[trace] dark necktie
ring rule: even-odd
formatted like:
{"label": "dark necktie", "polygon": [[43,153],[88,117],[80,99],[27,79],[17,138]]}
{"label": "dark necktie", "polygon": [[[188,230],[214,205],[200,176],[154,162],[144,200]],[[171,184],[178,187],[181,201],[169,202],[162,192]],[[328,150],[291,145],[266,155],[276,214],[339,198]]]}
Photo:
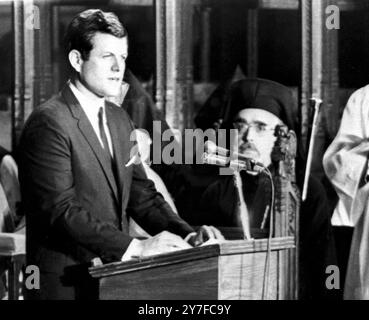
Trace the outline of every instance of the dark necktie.
{"label": "dark necktie", "polygon": [[106,152],[106,155],[111,159],[112,157],[110,151],[108,142],[105,130],[104,131],[103,118],[103,107],[100,107],[98,115],[99,121],[99,126],[100,136],[103,143],[103,147]]}
{"label": "dark necktie", "polygon": [[119,181],[119,175],[117,169],[116,164],[110,150],[107,137],[106,134],[103,123],[103,107],[100,107],[98,115],[99,121],[99,126],[100,136],[103,143],[103,146],[107,159],[111,160],[110,161],[111,167],[115,180],[116,183],[119,189],[120,186]]}

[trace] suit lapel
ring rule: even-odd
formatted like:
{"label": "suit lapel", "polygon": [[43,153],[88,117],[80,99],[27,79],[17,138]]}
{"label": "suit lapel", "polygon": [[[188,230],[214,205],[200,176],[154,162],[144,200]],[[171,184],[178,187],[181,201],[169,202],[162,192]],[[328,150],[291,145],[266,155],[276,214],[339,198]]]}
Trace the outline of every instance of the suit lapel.
{"label": "suit lapel", "polygon": [[82,108],[73,94],[68,85],[62,90],[62,95],[67,103],[68,106],[74,118],[78,119],[78,127],[84,137],[90,146],[92,150],[100,164],[117,201],[119,204],[118,190],[117,186],[112,169],[112,166],[102,147],[90,122],[84,112]]}

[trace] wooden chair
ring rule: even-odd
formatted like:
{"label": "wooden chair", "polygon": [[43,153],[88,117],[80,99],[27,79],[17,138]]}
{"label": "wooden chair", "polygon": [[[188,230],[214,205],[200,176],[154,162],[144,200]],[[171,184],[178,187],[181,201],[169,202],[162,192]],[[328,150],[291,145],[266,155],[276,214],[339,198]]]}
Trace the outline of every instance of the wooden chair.
{"label": "wooden chair", "polygon": [[18,300],[19,298],[20,284],[19,277],[22,269],[25,264],[25,234],[7,233],[0,233],[0,260],[3,265],[8,272],[8,279],[7,283],[8,291],[8,300]]}
{"label": "wooden chair", "polygon": [[8,286],[10,300],[17,300],[19,297],[19,291],[20,287],[19,278],[22,267],[25,265],[25,221],[24,216],[21,220],[17,213],[17,207],[20,201],[20,191],[18,179],[18,171],[17,166],[13,158],[9,155],[5,155],[0,163],[0,277],[4,271],[8,271]]}

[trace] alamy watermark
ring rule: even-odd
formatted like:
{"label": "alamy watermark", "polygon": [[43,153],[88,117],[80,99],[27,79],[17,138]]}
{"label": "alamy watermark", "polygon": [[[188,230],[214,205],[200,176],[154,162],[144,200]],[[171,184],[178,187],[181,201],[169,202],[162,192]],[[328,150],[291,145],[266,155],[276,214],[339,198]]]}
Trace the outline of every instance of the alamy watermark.
{"label": "alamy watermark", "polygon": [[[40,8],[36,5],[26,6],[25,19],[25,25],[28,30],[40,29]],[[335,29],[340,29],[340,8],[336,5],[330,5],[325,8],[326,19],[325,24],[326,28],[330,30]]]}
{"label": "alamy watermark", "polygon": [[24,283],[25,287],[29,290],[36,290],[40,289],[40,271],[38,266],[34,265],[28,265],[25,270],[25,279]]}
{"label": "alamy watermark", "polygon": [[[167,129],[162,132],[161,121],[153,121],[152,150],[152,164],[164,164],[168,165],[177,164],[202,164],[212,162],[225,167],[231,165],[231,153],[228,149],[233,150],[238,139],[238,129],[208,129],[204,131],[200,129],[185,129],[183,135],[179,130],[173,129]],[[139,142],[143,148],[149,148],[151,141],[149,132],[143,129],[133,130],[130,136],[130,142],[138,141],[137,136],[137,130],[143,132],[147,136],[147,140]],[[143,160],[136,145],[130,151],[130,158],[129,165],[141,163]],[[228,155],[218,155],[216,150],[209,151],[206,147],[206,142],[210,143],[218,149],[228,152]],[[229,168],[220,168],[220,174],[225,175],[233,174]],[[233,163],[238,160],[237,153],[233,153],[237,156],[232,157]]]}
{"label": "alamy watermark", "polygon": [[326,267],[326,269],[325,273],[328,275],[326,279],[325,284],[326,288],[330,290],[335,289],[340,289],[340,271],[338,266],[336,265],[330,265]]}
{"label": "alamy watermark", "polygon": [[326,28],[329,30],[338,29],[340,29],[340,10],[338,6],[334,5],[328,5],[325,10],[325,14],[327,15],[325,23]]}
{"label": "alamy watermark", "polygon": [[[35,290],[40,289],[40,271],[38,266],[34,265],[28,265],[25,270],[25,283],[24,281],[25,287],[29,290]],[[325,284],[326,288],[330,290],[335,289],[340,289],[340,271],[338,265],[328,265],[325,272],[328,275],[326,279]]]}

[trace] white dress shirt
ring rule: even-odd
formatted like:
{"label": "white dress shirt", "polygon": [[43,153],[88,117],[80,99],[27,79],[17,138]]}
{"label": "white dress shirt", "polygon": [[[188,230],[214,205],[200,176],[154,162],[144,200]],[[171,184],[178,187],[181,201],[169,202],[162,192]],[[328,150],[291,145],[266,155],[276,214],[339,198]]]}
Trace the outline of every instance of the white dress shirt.
{"label": "white dress shirt", "polygon": [[107,124],[106,114],[105,109],[105,99],[103,98],[95,99],[91,99],[87,97],[80,91],[77,88],[71,81],[69,84],[70,88],[80,104],[91,124],[100,142],[102,147],[104,148],[103,142],[101,138],[99,127],[99,119],[98,114],[101,107],[103,107],[103,122],[104,128],[108,142],[110,152],[113,158],[113,150],[111,137],[109,128]]}

